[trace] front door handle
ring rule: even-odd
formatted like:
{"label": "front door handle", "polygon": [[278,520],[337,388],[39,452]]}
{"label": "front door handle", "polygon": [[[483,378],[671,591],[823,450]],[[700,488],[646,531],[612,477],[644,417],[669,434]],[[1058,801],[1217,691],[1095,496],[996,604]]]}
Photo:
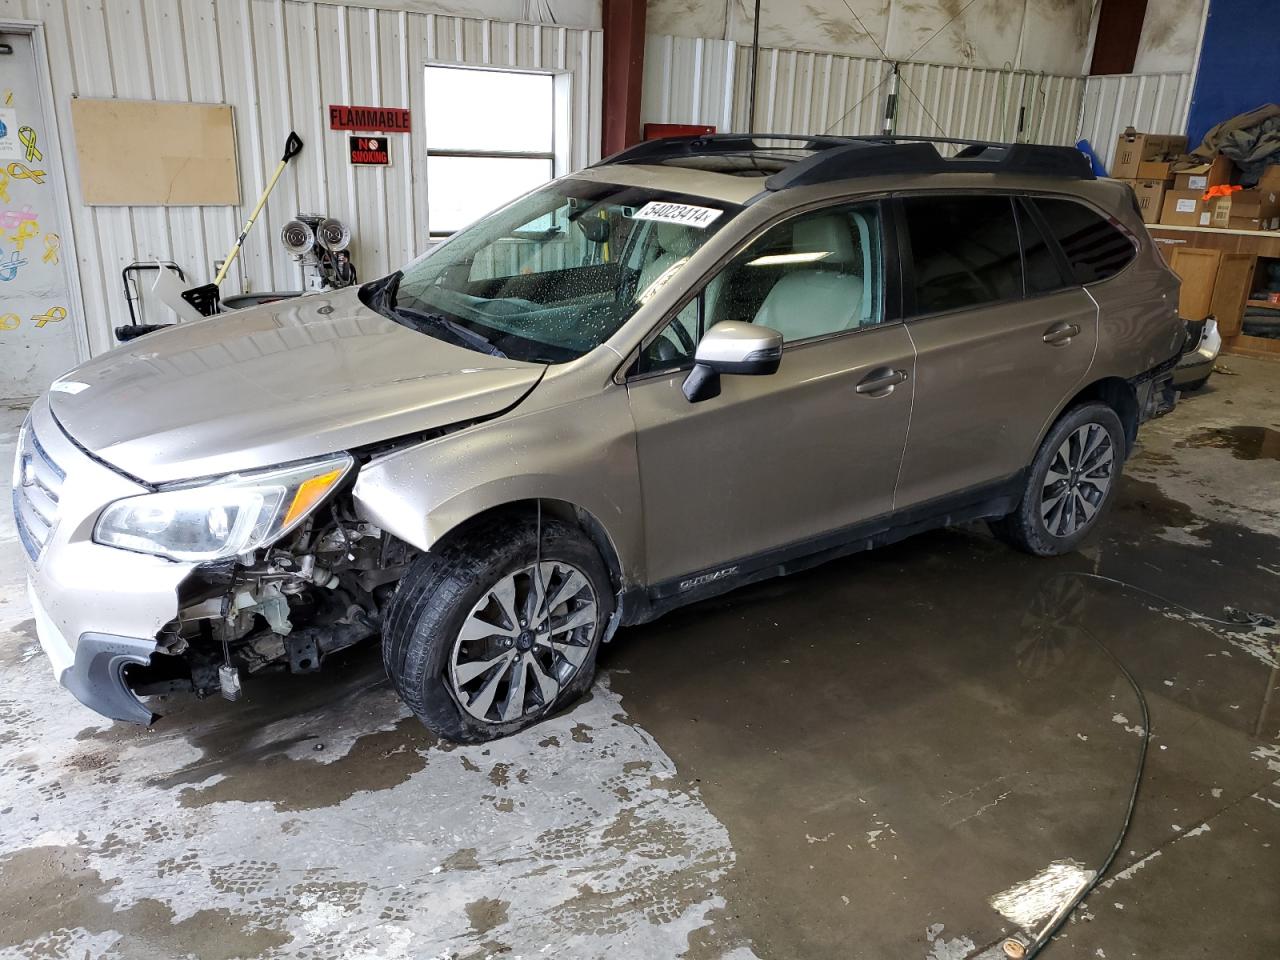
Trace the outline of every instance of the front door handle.
{"label": "front door handle", "polygon": [[1045,343],[1056,346],[1065,345],[1081,332],[1079,325],[1063,321],[1054,324],[1044,333],[1043,338]]}
{"label": "front door handle", "polygon": [[855,388],[856,393],[873,397],[881,397],[886,396],[893,391],[894,387],[907,379],[907,373],[903,370],[886,367],[882,367],[871,371],[868,375],[857,384]]}

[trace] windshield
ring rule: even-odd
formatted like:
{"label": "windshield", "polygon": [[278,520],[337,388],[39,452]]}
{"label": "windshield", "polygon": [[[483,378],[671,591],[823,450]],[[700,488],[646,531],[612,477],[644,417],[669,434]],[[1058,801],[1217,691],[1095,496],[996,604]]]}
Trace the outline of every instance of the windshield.
{"label": "windshield", "polygon": [[554,182],[469,226],[446,243],[393,274],[364,286],[360,297],[369,307],[415,330],[482,352],[524,361],[558,363],[574,359],[599,346],[675,275],[688,258],[741,209],[737,205],[643,188],[570,179]]}

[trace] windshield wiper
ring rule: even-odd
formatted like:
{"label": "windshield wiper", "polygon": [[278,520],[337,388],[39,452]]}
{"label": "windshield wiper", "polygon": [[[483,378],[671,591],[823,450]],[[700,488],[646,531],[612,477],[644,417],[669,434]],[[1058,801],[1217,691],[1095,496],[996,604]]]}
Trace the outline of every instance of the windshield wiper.
{"label": "windshield wiper", "polygon": [[395,316],[408,326],[419,329],[430,328],[444,332],[456,341],[479,352],[503,359],[508,359],[507,355],[481,334],[443,315],[418,311],[398,306],[394,311]]}

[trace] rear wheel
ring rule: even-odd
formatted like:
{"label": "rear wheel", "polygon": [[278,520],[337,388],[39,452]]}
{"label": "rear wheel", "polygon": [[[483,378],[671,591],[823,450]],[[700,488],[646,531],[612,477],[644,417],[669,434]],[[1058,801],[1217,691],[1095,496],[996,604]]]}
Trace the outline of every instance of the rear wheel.
{"label": "rear wheel", "polygon": [[1072,551],[1093,528],[1113,498],[1126,451],[1124,431],[1116,412],[1104,403],[1089,403],[1069,410],[1052,426],[1029,470],[1026,485],[1018,509],[989,525],[996,535],[1020,549],[1038,556],[1054,556]]}
{"label": "rear wheel", "polygon": [[426,726],[450,740],[481,743],[526,728],[580,697],[592,682],[599,643],[613,608],[611,584],[597,549],[578,529],[558,520],[543,520],[540,544],[536,523],[518,518],[492,520],[419,559],[406,574],[388,611],[382,647],[387,672],[403,699]]}

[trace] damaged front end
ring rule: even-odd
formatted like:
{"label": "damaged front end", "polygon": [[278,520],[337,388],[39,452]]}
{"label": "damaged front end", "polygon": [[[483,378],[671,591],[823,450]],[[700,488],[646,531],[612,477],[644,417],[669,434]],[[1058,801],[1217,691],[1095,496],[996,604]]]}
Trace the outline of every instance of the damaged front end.
{"label": "damaged front end", "polygon": [[147,666],[130,667],[126,672],[126,683],[139,697],[190,691],[202,698],[216,692],[232,701],[240,697],[242,677],[273,668],[302,674],[319,670],[326,657],[380,635],[383,615],[401,577],[417,551],[396,537],[357,517],[348,492],[336,496],[276,543],[248,554],[201,564],[179,588],[179,615],[159,632],[157,650]]}

